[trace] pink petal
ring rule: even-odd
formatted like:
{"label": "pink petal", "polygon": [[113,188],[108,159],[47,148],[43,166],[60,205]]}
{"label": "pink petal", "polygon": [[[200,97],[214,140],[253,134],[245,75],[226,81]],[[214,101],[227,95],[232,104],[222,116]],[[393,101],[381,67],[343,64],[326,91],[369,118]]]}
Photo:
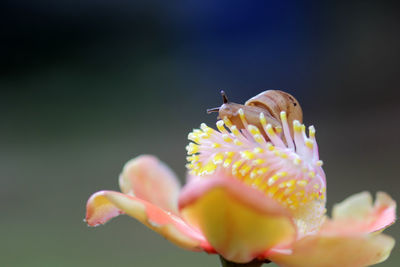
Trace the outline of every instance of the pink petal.
{"label": "pink petal", "polygon": [[124,213],[136,219],[151,229],[160,234],[173,243],[180,247],[195,251],[204,250],[209,252],[213,251],[211,247],[199,232],[185,223],[181,218],[150,203],[131,195],[126,195],[118,192],[110,191],[101,191],[92,195],[87,202],[87,207],[86,222],[91,226],[95,226],[103,224],[112,218],[120,214]]}
{"label": "pink petal", "polygon": [[155,157],[148,155],[142,155],[127,162],[124,167],[119,179],[120,188],[123,193],[134,195],[141,199],[145,200],[161,208],[174,213],[177,214],[177,202],[180,189],[180,185],[176,176],[169,167]]}
{"label": "pink petal", "polygon": [[248,187],[236,180],[228,178],[221,176],[209,177],[202,179],[194,179],[184,187],[180,197],[179,204],[182,216],[192,225],[201,230],[215,250],[225,258],[231,261],[241,263],[248,262],[262,254],[269,248],[276,246],[283,246],[287,245],[294,240],[296,233],[295,227],[292,219],[286,209],[275,201],[255,189]]}
{"label": "pink petal", "polygon": [[369,192],[363,192],[352,196],[340,203],[335,205],[333,209],[333,220],[327,220],[322,227],[321,232],[326,233],[335,233],[340,232],[343,234],[367,233],[380,231],[393,224],[396,218],[396,204],[392,198],[387,194],[383,192],[378,192],[374,206],[372,203],[372,198]]}
{"label": "pink petal", "polygon": [[293,250],[280,250],[271,251],[267,257],[274,262],[283,267],[338,267],[360,267],[372,265],[383,261],[387,259],[395,243],[394,238],[381,234],[379,235],[334,236],[311,235],[300,240],[293,244]]}

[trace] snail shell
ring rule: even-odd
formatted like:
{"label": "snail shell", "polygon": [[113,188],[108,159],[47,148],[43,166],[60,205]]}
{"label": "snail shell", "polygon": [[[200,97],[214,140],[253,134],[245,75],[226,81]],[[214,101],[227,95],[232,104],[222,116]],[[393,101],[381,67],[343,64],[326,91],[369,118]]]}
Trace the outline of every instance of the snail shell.
{"label": "snail shell", "polygon": [[[242,109],[248,123],[262,129],[262,126],[260,122],[260,113],[263,113],[268,123],[272,125],[274,128],[278,127],[282,127],[280,116],[281,110],[286,112],[289,125],[293,125],[293,121],[298,120],[301,124],[303,118],[301,106],[297,100],[291,95],[285,92],[278,90],[267,90],[251,98],[243,105],[235,103],[229,101],[224,91],[220,91],[223,98],[223,103],[221,107],[207,110],[208,113],[215,112],[219,112],[219,119],[227,118],[240,129],[245,128],[239,114],[239,110]],[[293,137],[293,129],[290,127],[291,133]]]}

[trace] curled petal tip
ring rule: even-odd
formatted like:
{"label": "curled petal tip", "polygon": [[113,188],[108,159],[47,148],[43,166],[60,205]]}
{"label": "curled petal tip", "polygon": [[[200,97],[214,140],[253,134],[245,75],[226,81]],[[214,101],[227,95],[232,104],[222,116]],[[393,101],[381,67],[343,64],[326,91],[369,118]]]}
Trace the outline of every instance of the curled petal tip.
{"label": "curled petal tip", "polygon": [[123,213],[123,212],[113,205],[106,197],[107,191],[99,191],[91,196],[87,202],[86,211],[86,216],[84,220],[89,226],[97,226],[105,223],[109,220]]}

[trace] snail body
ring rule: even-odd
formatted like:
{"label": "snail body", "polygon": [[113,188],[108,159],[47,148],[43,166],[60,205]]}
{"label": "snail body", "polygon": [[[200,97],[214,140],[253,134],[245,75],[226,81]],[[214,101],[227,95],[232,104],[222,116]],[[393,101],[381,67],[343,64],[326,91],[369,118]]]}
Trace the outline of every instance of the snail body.
{"label": "snail body", "polygon": [[[261,129],[262,127],[260,120],[260,115],[262,112],[266,120],[273,128],[282,127],[280,116],[281,111],[286,112],[289,125],[292,125],[294,120],[298,120],[301,124],[303,118],[301,106],[297,100],[291,95],[285,92],[278,90],[267,90],[247,100],[244,105],[235,103],[229,101],[224,91],[220,91],[223,99],[223,103],[220,107],[207,110],[208,113],[215,112],[219,113],[219,118],[222,119],[227,118],[239,129],[245,128],[239,112],[242,112],[248,123]],[[290,127],[291,134],[293,135],[293,129]]]}

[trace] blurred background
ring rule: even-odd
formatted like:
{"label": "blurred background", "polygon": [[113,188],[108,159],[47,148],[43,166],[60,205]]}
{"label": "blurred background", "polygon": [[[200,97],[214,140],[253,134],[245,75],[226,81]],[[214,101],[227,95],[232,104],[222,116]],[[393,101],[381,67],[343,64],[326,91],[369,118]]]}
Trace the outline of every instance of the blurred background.
{"label": "blurred background", "polygon": [[[181,250],[129,217],[122,216],[101,227],[88,228],[83,221],[86,200],[93,192],[103,189],[118,190],[117,178],[124,163],[131,158],[144,153],[154,154],[171,166],[184,182],[187,133],[204,122],[214,125],[216,114],[207,115],[205,109],[221,105],[219,90],[224,89],[232,101],[241,103],[265,89],[281,89],[293,94],[302,104],[306,125],[316,125],[321,157],[328,180],[328,210],[337,202],[352,194],[365,190],[387,192],[400,202],[400,167],[399,163],[400,109],[399,101],[400,61],[399,9],[389,1],[336,1],[331,3],[288,1],[231,1],[83,0],[33,1],[16,0],[1,3],[0,30],[0,237],[0,266],[218,266],[217,257]],[[380,266],[400,266],[399,248],[395,247],[390,258]],[[385,232],[400,239],[400,223]]]}

